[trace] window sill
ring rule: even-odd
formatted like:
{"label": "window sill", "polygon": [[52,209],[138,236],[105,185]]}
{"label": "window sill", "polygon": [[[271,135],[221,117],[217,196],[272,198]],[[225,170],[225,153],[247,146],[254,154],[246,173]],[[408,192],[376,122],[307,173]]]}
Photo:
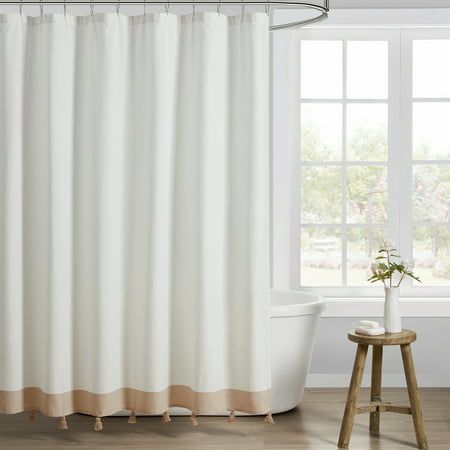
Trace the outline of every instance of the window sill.
{"label": "window sill", "polygon": [[[326,308],[322,315],[324,317],[383,317],[383,309],[384,299],[380,297],[362,298],[338,298],[326,297]],[[450,317],[450,298],[401,298],[400,303],[401,313],[403,317]]]}

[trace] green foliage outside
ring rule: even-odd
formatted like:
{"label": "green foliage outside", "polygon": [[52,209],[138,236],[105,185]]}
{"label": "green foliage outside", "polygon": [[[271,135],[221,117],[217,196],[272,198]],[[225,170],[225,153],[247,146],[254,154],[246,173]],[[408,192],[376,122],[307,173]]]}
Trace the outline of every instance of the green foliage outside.
{"label": "green foliage outside", "polygon": [[[434,226],[435,223],[448,224],[450,217],[450,165],[416,165],[413,170],[413,222],[431,224],[413,228],[413,239],[414,257],[417,267],[429,268],[435,277],[450,278],[450,226],[444,225]],[[342,190],[341,167],[329,165],[319,167],[305,166],[301,167],[301,215],[302,223],[342,224]],[[346,173],[347,181],[347,224],[387,224],[387,175],[385,166],[349,166]],[[315,229],[302,230],[302,251],[308,251],[313,265],[340,266],[341,238],[339,228]],[[353,161],[387,161],[387,145],[386,134],[382,129],[369,130],[362,128],[354,131],[347,144],[347,159]],[[380,240],[386,236],[386,228],[359,229],[349,227],[347,238],[347,247],[351,266],[365,268]],[[341,149],[332,148],[321,141],[319,131],[311,124],[306,123],[302,125],[301,138],[301,150],[302,160],[311,161],[335,161],[341,158]],[[415,156],[420,155],[424,160],[431,152],[423,143],[420,148],[415,150]]]}

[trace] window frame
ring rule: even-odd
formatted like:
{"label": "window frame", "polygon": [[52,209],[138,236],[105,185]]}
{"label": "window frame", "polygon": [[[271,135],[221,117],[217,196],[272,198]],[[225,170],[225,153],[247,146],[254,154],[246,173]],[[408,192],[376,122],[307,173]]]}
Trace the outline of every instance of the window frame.
{"label": "window frame", "polygon": [[[440,27],[428,28],[422,27],[420,28],[403,28],[399,30],[401,43],[401,110],[403,125],[400,129],[401,137],[401,149],[406,163],[402,169],[400,188],[401,196],[409,201],[401,203],[401,215],[402,219],[400,240],[399,241],[400,249],[404,249],[406,257],[412,259],[412,229],[413,225],[412,208],[412,195],[406,195],[412,192],[412,182],[413,164],[450,164],[450,160],[428,160],[420,162],[418,160],[413,163],[412,153],[413,143],[413,108],[414,102],[430,101],[437,102],[443,101],[450,102],[450,97],[426,99],[413,97],[413,40],[450,39],[450,27]],[[408,278],[408,283],[401,289],[405,296],[422,298],[427,297],[450,297],[450,282],[448,286],[412,286],[412,280]],[[407,165],[410,170],[405,170]]]}
{"label": "window frame", "polygon": [[[402,27],[386,28],[382,27],[366,28],[333,27],[301,29],[290,33],[288,126],[289,142],[289,152],[286,159],[289,163],[291,180],[289,196],[290,216],[289,288],[295,290],[304,290],[317,293],[329,298],[370,298],[383,296],[383,287],[360,287],[348,286],[326,287],[309,287],[300,285],[300,152],[298,151],[300,142],[300,109],[302,104],[300,94],[300,46],[302,40],[379,40],[388,41],[388,98],[379,100],[345,99],[346,79],[346,48],[343,44],[343,99],[317,99],[317,102],[342,104],[344,117],[347,103],[386,103],[388,107],[388,159],[386,163],[388,170],[388,219],[387,228],[389,236],[397,243],[402,256],[410,259],[412,255],[412,164],[412,40],[417,39],[427,39],[450,38],[450,28],[406,28]],[[437,298],[450,298],[450,286],[413,286],[410,279],[406,279],[402,285],[402,296],[416,298],[432,297]],[[353,164],[346,162],[338,162],[343,178],[342,187],[343,193],[346,188],[344,167]],[[342,263],[346,262],[345,240],[342,240]],[[343,146],[346,140],[345,118],[343,118]],[[334,165],[336,162],[324,162],[324,165]],[[343,230],[346,224],[338,224]],[[346,270],[346,264],[342,264],[342,270]],[[384,165],[377,161],[375,165]],[[345,207],[343,200],[343,213]]]}

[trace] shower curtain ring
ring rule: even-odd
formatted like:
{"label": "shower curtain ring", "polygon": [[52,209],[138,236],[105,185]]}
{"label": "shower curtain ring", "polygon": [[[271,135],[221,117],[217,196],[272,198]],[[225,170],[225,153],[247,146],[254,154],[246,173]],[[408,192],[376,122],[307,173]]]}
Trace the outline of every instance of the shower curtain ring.
{"label": "shower curtain ring", "polygon": [[43,0],[40,0],[40,18],[42,23],[42,20],[44,11],[44,7]]}
{"label": "shower curtain ring", "polygon": [[165,14],[168,15],[170,6],[170,2],[168,1],[165,5]]}
{"label": "shower curtain ring", "polygon": [[245,5],[243,1],[244,0],[241,0],[241,15],[243,16],[245,13]]}
{"label": "shower curtain ring", "polygon": [[64,6],[63,4],[64,12],[64,17],[66,17],[67,7],[67,5],[66,0],[64,0]]}
{"label": "shower curtain ring", "polygon": [[93,16],[94,10],[94,5],[93,0],[90,0],[90,16]]}
{"label": "shower curtain ring", "polygon": [[220,15],[221,13],[221,0],[218,0],[217,7],[217,14]]}
{"label": "shower curtain ring", "polygon": [[23,8],[23,0],[21,0],[20,3],[19,8],[20,16],[24,15],[22,14]]}
{"label": "shower curtain ring", "polygon": [[196,7],[195,2],[193,2],[192,7],[192,12],[193,18],[196,14]]}
{"label": "shower curtain ring", "polygon": [[143,8],[144,16],[145,18],[146,14],[146,6],[147,0],[144,0]]}
{"label": "shower curtain ring", "polygon": [[268,3],[266,3],[265,8],[265,12],[268,17],[270,14],[270,4]]}
{"label": "shower curtain ring", "polygon": [[117,16],[119,15],[120,7],[120,0],[117,0],[116,8],[116,12]]}

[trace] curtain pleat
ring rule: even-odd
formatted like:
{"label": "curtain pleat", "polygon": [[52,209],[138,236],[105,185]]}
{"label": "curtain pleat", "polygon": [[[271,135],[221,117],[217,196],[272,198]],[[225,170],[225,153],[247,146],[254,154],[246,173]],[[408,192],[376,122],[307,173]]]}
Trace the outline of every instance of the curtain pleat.
{"label": "curtain pleat", "polygon": [[261,13],[232,17],[208,12],[185,16],[162,14],[139,16],[100,14],[82,17],[55,15],[34,18],[0,14],[0,412],[13,413],[33,409],[55,417],[79,411],[100,416],[128,409],[157,414],[172,406],[183,406],[197,413],[215,413],[231,410],[259,413],[270,411],[268,207],[269,203],[268,136],[268,18]]}

